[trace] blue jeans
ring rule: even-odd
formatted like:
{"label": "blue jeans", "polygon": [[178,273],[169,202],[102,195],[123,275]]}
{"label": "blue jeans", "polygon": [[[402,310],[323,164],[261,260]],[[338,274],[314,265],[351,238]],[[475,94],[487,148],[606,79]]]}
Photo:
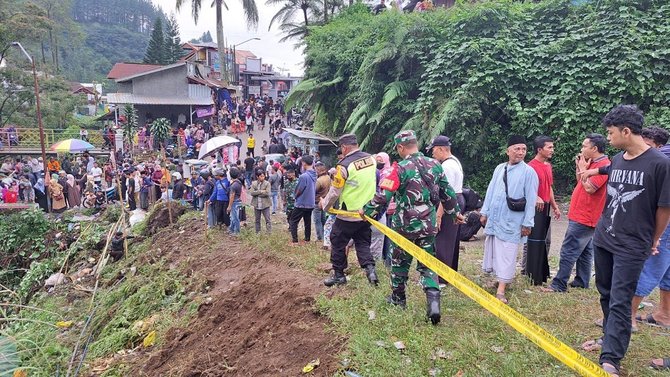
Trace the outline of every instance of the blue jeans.
{"label": "blue jeans", "polygon": [[280,194],[276,191],[272,191],[271,193],[272,205],[272,213],[276,213],[277,208],[278,204],[278,194]]}
{"label": "blue jeans", "polygon": [[635,296],[644,297],[648,296],[658,286],[661,290],[670,291],[670,227],[667,227],[661,238],[658,249],[659,254],[650,256],[646,261],[637,284]]}
{"label": "blue jeans", "polygon": [[217,220],[214,203],[207,205],[207,219],[208,224],[207,224],[209,228],[213,228],[216,224]]}
{"label": "blue jeans", "polygon": [[241,206],[241,202],[239,201],[234,201],[232,205],[230,216],[231,221],[229,229],[230,233],[235,234],[241,233],[240,232],[240,226],[239,211]]}
{"label": "blue jeans", "polygon": [[317,240],[322,241],[324,236],[324,230],[325,220],[324,211],[318,208],[314,208],[313,211],[312,216],[314,221],[316,234],[317,236]]}
{"label": "blue jeans", "polygon": [[245,172],[245,178],[246,186],[249,187],[251,186],[252,178],[253,175],[253,171],[249,172]]}
{"label": "blue jeans", "polygon": [[576,274],[574,280],[570,285],[574,287],[585,288],[589,287],[593,257],[593,244],[592,240],[595,228],[590,227],[570,220],[565,236],[560,253],[559,269],[552,281],[550,287],[555,290],[561,292],[567,291],[567,284],[573,268],[577,263]]}

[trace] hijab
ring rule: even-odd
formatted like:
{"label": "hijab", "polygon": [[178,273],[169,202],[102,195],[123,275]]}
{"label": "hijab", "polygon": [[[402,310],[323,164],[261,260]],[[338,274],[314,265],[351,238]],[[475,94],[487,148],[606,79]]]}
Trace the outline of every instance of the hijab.
{"label": "hijab", "polygon": [[70,187],[74,187],[76,183],[75,184],[75,179],[73,175],[72,174],[68,174],[67,177],[67,182]]}
{"label": "hijab", "polygon": [[39,177],[34,187],[42,193],[44,194],[45,192],[45,186],[44,179]]}

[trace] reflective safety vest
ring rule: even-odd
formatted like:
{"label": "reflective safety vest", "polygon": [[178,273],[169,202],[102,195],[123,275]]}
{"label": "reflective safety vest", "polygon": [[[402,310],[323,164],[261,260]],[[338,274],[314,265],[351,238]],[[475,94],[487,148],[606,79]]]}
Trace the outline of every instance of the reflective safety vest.
{"label": "reflective safety vest", "polygon": [[346,181],[342,182],[341,175],[338,180],[339,171],[337,172],[333,184],[337,188],[342,188],[342,192],[340,196],[341,209],[355,212],[360,209],[374,197],[376,190],[376,160],[369,154],[361,151],[357,151],[346,157],[338,164],[338,169],[346,168],[348,175]]}

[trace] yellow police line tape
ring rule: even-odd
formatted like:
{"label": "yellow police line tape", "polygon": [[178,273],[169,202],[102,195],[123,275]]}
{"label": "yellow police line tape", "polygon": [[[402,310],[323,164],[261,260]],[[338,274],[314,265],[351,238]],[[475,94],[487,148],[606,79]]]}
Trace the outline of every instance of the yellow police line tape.
{"label": "yellow police line tape", "polygon": [[[460,291],[506,323],[567,366],[577,372],[582,376],[593,377],[609,377],[608,373],[595,363],[581,355],[546,331],[480,287],[423,250],[410,241],[386,226],[365,215],[366,220],[381,232],[388,237],[397,245],[440,276]],[[353,217],[359,217],[359,213],[332,209],[328,212],[338,215]]]}

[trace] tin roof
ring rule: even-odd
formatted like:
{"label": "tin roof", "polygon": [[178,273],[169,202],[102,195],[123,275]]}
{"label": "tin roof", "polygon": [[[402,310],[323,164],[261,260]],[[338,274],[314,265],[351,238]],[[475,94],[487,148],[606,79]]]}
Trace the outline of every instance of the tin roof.
{"label": "tin roof", "polygon": [[121,78],[131,76],[136,74],[145,72],[153,70],[157,68],[161,67],[161,65],[121,62],[114,65],[108,74],[106,78],[115,80]]}
{"label": "tin roof", "polygon": [[306,139],[313,139],[326,141],[333,142],[333,140],[329,138],[311,131],[297,130],[288,128],[284,128],[284,130],[293,135],[299,138]]}
{"label": "tin roof", "polygon": [[185,97],[171,97],[153,96],[137,95],[129,93],[108,93],[107,97],[110,104],[127,104],[150,105],[213,105],[213,100],[208,97],[195,98]]}

